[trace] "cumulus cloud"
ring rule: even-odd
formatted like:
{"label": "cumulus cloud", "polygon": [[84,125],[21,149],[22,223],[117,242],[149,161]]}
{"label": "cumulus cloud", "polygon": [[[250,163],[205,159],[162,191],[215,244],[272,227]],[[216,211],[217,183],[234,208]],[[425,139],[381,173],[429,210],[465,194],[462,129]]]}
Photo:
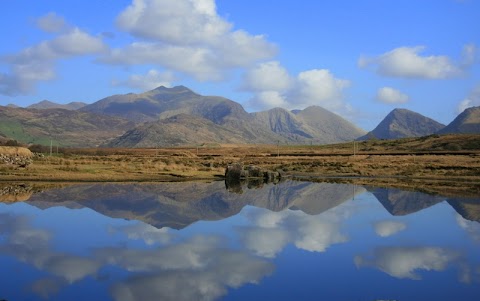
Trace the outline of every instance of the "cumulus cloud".
{"label": "cumulus cloud", "polygon": [[105,51],[107,47],[100,38],[92,36],[78,28],[74,28],[64,33],[60,34],[52,40],[43,41],[36,45],[24,49],[17,54],[5,56],[4,61],[10,65],[10,73],[0,74],[0,93],[6,95],[12,96],[31,93],[38,81],[47,81],[56,78],[55,66],[55,62],[60,59],[93,54],[97,54]]}
{"label": "cumulus cloud", "polygon": [[391,221],[381,221],[374,223],[374,228],[377,235],[381,237],[388,237],[406,229],[406,224],[401,222]]}
{"label": "cumulus cloud", "polygon": [[117,17],[117,24],[119,28],[133,35],[154,40],[158,40],[168,43],[180,45],[211,43],[229,33],[231,29],[232,25],[227,22],[217,15],[215,1],[213,0],[202,0],[198,1],[186,0],[135,0]]}
{"label": "cumulus cloud", "polygon": [[409,101],[409,96],[401,92],[400,91],[390,87],[381,87],[377,92],[376,99],[381,102],[389,104],[400,104],[405,103]]}
{"label": "cumulus cloud", "polygon": [[268,258],[274,258],[288,243],[290,239],[288,231],[284,231],[283,229],[261,228],[252,228],[242,232],[242,239],[245,247],[251,251],[256,255]]}
{"label": "cumulus cloud", "polygon": [[422,277],[415,272],[419,270],[432,271],[442,271],[446,269],[449,264],[459,256],[456,253],[443,248],[433,247],[378,247],[371,258],[360,256],[356,256],[354,260],[357,267],[374,267],[396,278],[405,278],[417,280]]}
{"label": "cumulus cloud", "polygon": [[132,75],[126,80],[115,80],[111,82],[115,86],[124,86],[144,91],[153,89],[160,86],[170,87],[172,82],[176,79],[173,73],[168,71],[164,72],[160,72],[154,69],[150,69],[145,75],[136,74]]}
{"label": "cumulus cloud", "polygon": [[344,102],[343,91],[350,86],[350,81],[337,78],[327,69],[314,69],[305,71],[300,73],[295,77],[290,76],[284,67],[277,61],[262,63],[247,71],[244,77],[242,87],[244,90],[251,91],[255,93],[250,102],[254,107],[261,109],[268,109],[280,106],[289,109],[302,109],[314,105],[318,105],[330,110],[339,111],[349,106]]}
{"label": "cumulus cloud", "polygon": [[7,240],[8,244],[0,247],[0,252],[14,256],[19,260],[33,265],[37,268],[48,272],[60,278],[69,283],[73,283],[82,279],[89,275],[94,275],[101,265],[100,262],[89,258],[55,252],[50,247],[50,243],[51,235],[48,231],[34,228],[27,217],[23,216],[0,215],[0,220],[4,221],[0,225],[0,234],[4,234]]}
{"label": "cumulus cloud", "polygon": [[329,70],[325,69],[314,69],[299,73],[297,80],[297,86],[294,92],[292,91],[293,102],[303,107],[316,104],[329,109],[338,109],[343,106],[343,97],[342,93],[344,89],[350,86],[350,81],[336,78]]}
{"label": "cumulus cloud", "polygon": [[465,99],[460,102],[457,110],[459,114],[469,107],[480,106],[480,83],[478,83]]}
{"label": "cumulus cloud", "polygon": [[461,215],[457,214],[456,217],[457,224],[464,230],[465,230],[474,241],[480,242],[480,224],[476,222],[467,220],[462,217]]}
{"label": "cumulus cloud", "polygon": [[66,28],[67,24],[65,20],[62,16],[58,16],[55,12],[51,12],[41,17],[36,20],[36,25],[41,29],[46,32],[55,33],[60,32]]}
{"label": "cumulus cloud", "polygon": [[475,44],[471,43],[472,44],[465,44],[462,50],[461,61],[461,65],[465,67],[466,67],[470,66],[476,62],[477,58],[478,49]]}
{"label": "cumulus cloud", "polygon": [[99,59],[100,62],[123,65],[142,64],[153,64],[192,76],[198,80],[223,80],[226,72],[232,69],[240,67],[247,67],[260,60],[271,58],[276,52],[276,47],[261,35],[252,35],[242,30],[234,30],[232,25],[217,14],[215,0],[203,0],[199,1],[185,0],[135,0],[117,17],[117,25],[120,29],[129,33],[134,37],[142,39],[142,42],[135,42],[124,47],[113,49],[110,54]]}
{"label": "cumulus cloud", "polygon": [[291,243],[300,249],[312,252],[325,252],[331,245],[341,243],[348,241],[348,237],[341,232],[341,222],[349,216],[349,211],[341,206],[318,215],[308,215],[300,211],[286,211],[274,213],[267,211],[259,210],[249,217],[254,226],[241,228],[240,232],[244,245],[256,255],[268,258],[274,258],[287,244]]}
{"label": "cumulus cloud", "polygon": [[422,52],[426,49],[424,46],[418,46],[414,47],[399,47],[376,57],[367,57],[363,56],[358,59],[358,66],[362,68],[373,66],[376,72],[382,76],[417,79],[444,79],[458,76],[462,73],[462,69],[453,62],[448,56],[442,55],[421,56]]}
{"label": "cumulus cloud", "polygon": [[222,247],[221,240],[212,236],[196,236],[185,242],[159,249],[145,250],[131,250],[119,248],[108,248],[97,251],[97,255],[105,261],[137,274],[120,283],[113,285],[112,294],[115,300],[127,301],[132,300],[214,300],[226,294],[228,288],[236,288],[247,283],[258,283],[263,277],[272,273],[273,265],[261,259],[236,251],[229,250]]}
{"label": "cumulus cloud", "polygon": [[253,68],[246,72],[243,82],[244,88],[251,91],[269,91],[282,92],[286,91],[290,88],[293,83],[293,80],[288,73],[288,71],[277,61],[271,61],[269,62],[261,63]]}

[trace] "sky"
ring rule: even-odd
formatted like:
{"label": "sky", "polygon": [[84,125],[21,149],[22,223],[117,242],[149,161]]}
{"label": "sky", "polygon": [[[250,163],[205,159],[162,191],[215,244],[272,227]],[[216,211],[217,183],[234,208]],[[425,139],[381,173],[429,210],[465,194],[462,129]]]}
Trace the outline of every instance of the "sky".
{"label": "sky", "polygon": [[183,85],[200,94],[222,96],[240,103],[249,113],[281,106],[287,109],[303,109],[312,105],[318,105],[336,113],[366,130],[371,130],[394,108],[406,108],[448,125],[465,108],[480,105],[480,0],[412,0],[398,1],[376,0],[355,1],[281,0],[274,1],[240,0],[124,0],[106,1],[2,0],[2,17],[0,23],[0,105],[13,104],[27,106],[45,99],[63,104],[75,101],[91,103],[113,94],[140,93],[162,85],[169,87]]}

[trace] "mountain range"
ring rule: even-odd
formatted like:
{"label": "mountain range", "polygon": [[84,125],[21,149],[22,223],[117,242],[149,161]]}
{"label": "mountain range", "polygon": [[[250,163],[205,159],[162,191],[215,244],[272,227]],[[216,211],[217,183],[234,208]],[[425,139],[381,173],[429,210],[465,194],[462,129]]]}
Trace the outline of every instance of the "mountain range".
{"label": "mountain range", "polygon": [[480,107],[470,108],[461,113],[450,125],[446,126],[420,114],[404,109],[395,109],[372,131],[367,133],[342,117],[321,107],[313,106],[300,110],[289,111],[282,108],[275,108],[266,111],[251,113],[246,112],[240,104],[221,96],[202,96],[183,86],[168,88],[162,86],[140,94],[133,93],[109,96],[91,104],[73,102],[66,105],[58,104],[45,100],[24,109],[10,105],[6,107],[0,106],[0,136],[26,143],[47,144],[53,139],[62,146],[74,146],[93,147],[97,146],[118,147],[157,147],[208,144],[244,144],[248,143],[285,144],[324,144],[344,142],[359,139],[391,139],[424,136],[436,133],[464,133],[480,132]]}

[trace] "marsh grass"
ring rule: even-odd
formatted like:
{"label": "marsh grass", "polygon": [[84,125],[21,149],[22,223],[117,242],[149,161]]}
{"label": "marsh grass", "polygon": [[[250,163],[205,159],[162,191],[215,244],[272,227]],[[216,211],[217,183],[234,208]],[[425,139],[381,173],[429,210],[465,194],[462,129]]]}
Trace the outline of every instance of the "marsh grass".
{"label": "marsh grass", "polygon": [[[33,164],[22,170],[0,164],[0,180],[37,180],[78,181],[161,181],[176,179],[213,179],[223,175],[226,166],[233,162],[241,162],[274,170],[281,169],[293,175],[330,176],[393,177],[418,178],[480,179],[480,149],[465,151],[465,146],[477,145],[480,135],[461,136],[457,135],[401,139],[393,141],[383,141],[379,140],[359,142],[355,157],[352,152],[352,143],[316,146],[282,146],[278,149],[276,145],[227,145],[212,148],[204,147],[198,149],[188,148],[138,149],[70,149],[65,153],[54,156],[36,157]],[[458,143],[463,150],[457,151],[447,150],[449,143]],[[445,145],[440,150],[439,145]]]}

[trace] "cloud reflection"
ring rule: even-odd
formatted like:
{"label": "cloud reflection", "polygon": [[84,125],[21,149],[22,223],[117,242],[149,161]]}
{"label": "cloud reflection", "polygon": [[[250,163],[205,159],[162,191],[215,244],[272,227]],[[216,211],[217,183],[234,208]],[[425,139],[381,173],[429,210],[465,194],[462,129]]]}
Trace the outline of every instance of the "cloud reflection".
{"label": "cloud reflection", "polygon": [[50,274],[53,277],[36,280],[30,286],[31,291],[41,297],[47,299],[58,293],[65,285],[74,283],[88,276],[96,275],[103,266],[112,265],[130,272],[129,278],[112,286],[111,293],[115,300],[213,300],[226,294],[229,288],[236,288],[249,283],[257,283],[264,277],[271,274],[274,269],[273,264],[243,251],[232,250],[227,247],[221,237],[197,235],[183,242],[171,245],[169,233],[143,224],[138,224],[109,229],[116,231],[123,231],[129,239],[143,239],[148,245],[161,241],[164,245],[151,249],[135,249],[124,247],[108,247],[94,250],[90,257],[83,257],[54,251],[51,245],[52,234],[46,230],[35,229],[29,217],[5,214],[0,214],[0,237],[3,238],[0,245],[0,254],[7,254]]}
{"label": "cloud reflection", "polygon": [[98,261],[83,257],[68,254],[64,254],[51,250],[50,241],[52,236],[48,231],[40,229],[34,229],[29,218],[25,216],[20,216],[5,214],[0,214],[0,234],[5,235],[6,239],[6,243],[0,246],[0,253],[10,255],[25,263],[31,264],[38,269],[47,271],[53,275],[60,277],[70,283],[78,281],[89,275],[95,274],[101,265]]}
{"label": "cloud reflection", "polygon": [[406,229],[406,224],[402,222],[393,221],[389,221],[388,220],[384,221],[381,221],[374,223],[374,229],[377,235],[381,237],[388,237]]}
{"label": "cloud reflection", "polygon": [[114,233],[118,232],[123,233],[130,239],[140,239],[144,241],[148,245],[153,245],[157,243],[162,244],[166,244],[171,240],[172,236],[170,229],[165,227],[160,229],[158,229],[150,225],[140,222],[136,222],[138,223],[125,225],[123,226],[113,227],[109,228],[110,232]]}
{"label": "cloud reflection", "polygon": [[293,211],[289,210],[276,213],[265,210],[259,210],[249,213],[248,217],[254,226],[240,228],[240,233],[245,247],[257,255],[269,258],[275,257],[286,245],[290,243],[294,244],[297,248],[312,252],[323,252],[334,244],[343,243],[348,241],[348,236],[341,231],[342,223],[351,213],[348,206],[340,206],[318,215],[312,216],[299,211]]}
{"label": "cloud reflection", "polygon": [[458,258],[458,253],[443,248],[433,247],[379,247],[374,250],[373,256],[370,258],[363,256],[356,256],[354,260],[357,267],[374,267],[396,278],[406,278],[416,280],[422,279],[420,275],[415,272],[419,270],[434,271],[441,271],[445,270],[449,263]]}
{"label": "cloud reflection", "polygon": [[480,223],[474,221],[470,221],[462,217],[460,214],[456,214],[456,220],[458,225],[467,232],[467,233],[474,241],[479,242],[480,242]]}
{"label": "cloud reflection", "polygon": [[196,236],[183,243],[153,250],[136,250],[117,248],[109,248],[98,250],[97,256],[106,262],[138,273],[125,281],[114,285],[112,289],[112,294],[115,300],[123,301],[136,300],[213,300],[226,294],[229,288],[236,288],[248,283],[258,283],[263,277],[272,273],[274,268],[273,264],[241,252],[227,249],[222,244],[222,240],[217,237],[209,236]]}

